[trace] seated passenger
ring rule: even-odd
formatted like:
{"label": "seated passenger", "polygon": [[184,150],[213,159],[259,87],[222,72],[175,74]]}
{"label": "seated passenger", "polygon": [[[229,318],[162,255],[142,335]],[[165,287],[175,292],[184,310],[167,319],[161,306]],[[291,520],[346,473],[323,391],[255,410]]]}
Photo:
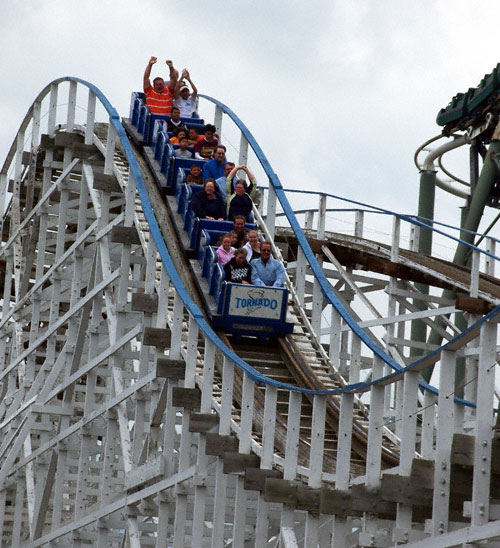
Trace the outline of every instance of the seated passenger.
{"label": "seated passenger", "polygon": [[194,146],[198,141],[199,140],[203,139],[203,136],[199,136],[197,130],[194,128],[189,128],[188,131],[189,146]]}
{"label": "seated passenger", "polygon": [[225,277],[226,281],[232,283],[251,284],[252,272],[252,267],[246,258],[246,251],[243,249],[237,249],[233,258],[228,263],[224,265]]}
{"label": "seated passenger", "polygon": [[167,132],[174,132],[177,128],[182,128],[187,131],[187,128],[184,123],[180,119],[180,110],[174,106],[171,111],[171,118],[163,122],[163,130]]}
{"label": "seated passenger", "polygon": [[192,196],[191,205],[193,211],[197,217],[212,220],[224,220],[225,216],[224,205],[221,196],[215,190],[216,182],[212,179],[207,179],[203,185],[203,190],[197,192]]}
{"label": "seated passenger", "polygon": [[192,166],[189,173],[187,174],[186,178],[186,182],[190,184],[202,185],[203,183],[203,179],[200,165],[192,165]]}
{"label": "seated passenger", "polygon": [[217,179],[224,175],[224,169],[226,162],[225,154],[226,152],[226,147],[223,145],[218,145],[215,150],[214,157],[203,165],[202,171],[204,180],[208,178],[212,178]]}
{"label": "seated passenger", "polygon": [[239,248],[243,246],[248,240],[248,229],[245,228],[245,217],[240,215],[236,215],[233,220],[234,228],[234,233],[236,234],[237,240],[236,245],[232,244],[235,247]]}
{"label": "seated passenger", "polygon": [[187,137],[187,133],[185,129],[181,127],[182,128],[178,128],[174,131],[174,135],[169,139],[169,143],[171,144],[175,144],[179,145],[180,143],[180,139]]}
{"label": "seated passenger", "polygon": [[174,151],[174,156],[177,158],[192,159],[193,156],[191,151],[189,150],[188,149],[188,141],[187,137],[182,137],[180,140],[179,144],[179,148]]}
{"label": "seated passenger", "polygon": [[[236,215],[242,215],[247,222],[253,207],[253,202],[252,197],[255,195],[257,186],[255,178],[248,168],[244,165],[234,167],[227,177],[226,187],[227,207],[228,220],[233,220]],[[243,170],[248,175],[250,183],[249,187],[244,180],[240,179],[233,183],[233,178],[239,169]]]}
{"label": "seated passenger", "polygon": [[234,229],[227,234],[230,236],[231,242],[231,246],[235,248],[236,249],[240,247],[239,245],[238,247],[238,235]]}
{"label": "seated passenger", "polygon": [[251,261],[252,270],[252,274],[251,278],[252,284],[260,286],[284,287],[285,281],[285,270],[281,262],[271,257],[272,246],[271,242],[266,241],[261,243],[261,254],[260,258]]}
{"label": "seated passenger", "polygon": [[[181,77],[174,90],[174,105],[180,109],[181,116],[187,118],[192,118],[196,114],[197,102],[197,89],[190,77],[189,71],[187,69],[183,69]],[[193,90],[191,94],[189,88],[185,83],[184,80],[190,83]]]}
{"label": "seated passenger", "polygon": [[226,203],[226,185],[227,177],[231,171],[235,166],[234,162],[232,162],[226,161],[224,168],[224,173],[222,177],[216,178],[216,182],[220,190],[220,191],[225,203]]}
{"label": "seated passenger", "polygon": [[259,235],[256,230],[250,230],[248,233],[248,242],[242,247],[247,250],[247,257],[249,261],[259,258],[261,256],[260,251],[260,246]]}
{"label": "seated passenger", "polygon": [[166,63],[169,68],[170,74],[170,81],[167,87],[163,78],[159,77],[154,78],[153,82],[153,86],[151,86],[150,78],[152,66],[157,62],[157,58],[152,56],[149,61],[144,73],[143,80],[143,87],[146,98],[146,103],[151,113],[162,115],[170,115],[173,104],[173,97],[178,75],[171,60],[167,60]]}
{"label": "seated passenger", "polygon": [[217,256],[218,260],[218,263],[224,265],[230,261],[234,256],[236,249],[231,246],[231,237],[227,234],[222,236],[219,243],[220,244],[216,251]]}
{"label": "seated passenger", "polygon": [[214,154],[217,147],[219,143],[218,139],[214,136],[216,131],[215,126],[211,124],[207,124],[204,128],[204,137],[198,140],[194,147],[195,158],[200,159],[206,160],[210,160]]}

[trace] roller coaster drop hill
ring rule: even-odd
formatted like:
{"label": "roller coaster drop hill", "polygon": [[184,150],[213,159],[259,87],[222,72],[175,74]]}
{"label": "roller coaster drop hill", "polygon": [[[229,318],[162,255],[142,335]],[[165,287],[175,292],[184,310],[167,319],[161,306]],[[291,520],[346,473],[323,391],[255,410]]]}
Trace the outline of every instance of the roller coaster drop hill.
{"label": "roller coaster drop hill", "polygon": [[[19,130],[0,173],[2,209],[0,356],[0,547],[72,546],[319,547],[389,546],[442,547],[488,542],[488,546],[500,545],[498,442],[494,410],[499,405],[495,381],[500,282],[495,276],[495,238],[476,235],[478,210],[490,204],[496,183],[497,114],[493,108],[464,134],[430,152],[421,166],[421,196],[437,185],[450,191],[457,181],[443,181],[433,164],[446,150],[467,143],[491,159],[463,193],[470,213],[459,231],[433,221],[427,195],[418,217],[399,214],[327,194],[285,190],[250,131],[228,107],[206,96],[201,99],[215,107],[214,123],[221,134],[239,132],[239,162],[260,165],[268,183],[252,216],[260,232],[275,242],[273,252],[287,267],[286,289],[247,294],[252,288],[225,283],[213,256],[214,239],[227,227],[195,219],[188,204],[193,188],[183,183],[189,161],[175,159],[160,120],[150,114],[140,94],[133,94],[130,117],[122,120],[95,85],[68,76],[50,83],[34,101]],[[438,388],[419,377],[437,363]],[[384,226],[371,240],[367,219]],[[436,249],[443,254],[456,245],[455,262],[437,256]],[[234,304],[246,302],[244,313]],[[393,230],[386,234],[389,215]]]}

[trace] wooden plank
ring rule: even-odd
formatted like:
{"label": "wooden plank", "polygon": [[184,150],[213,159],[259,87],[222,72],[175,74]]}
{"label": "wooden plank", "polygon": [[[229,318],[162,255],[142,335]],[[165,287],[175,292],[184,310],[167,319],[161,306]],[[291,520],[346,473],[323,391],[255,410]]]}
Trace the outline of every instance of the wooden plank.
{"label": "wooden plank", "polygon": [[336,489],[320,488],[320,513],[347,517],[348,516],[361,516],[363,512],[353,512],[352,507],[352,498],[349,491]]}
{"label": "wooden plank", "polygon": [[77,143],[83,143],[84,139],[84,136],[76,133],[59,132],[55,134],[54,142],[55,146],[72,146]]}
{"label": "wooden plank", "polygon": [[173,407],[183,407],[184,409],[193,410],[199,411],[201,404],[201,392],[199,389],[195,388],[173,387],[172,394],[172,403]]}
{"label": "wooden plank", "polygon": [[247,468],[259,468],[260,464],[260,457],[252,453],[226,452],[224,456],[223,473],[228,474],[235,474],[244,473]]}
{"label": "wooden plank", "polygon": [[274,478],[267,478],[265,483],[264,494],[264,500],[267,502],[277,502],[295,506],[297,499],[297,484],[293,481]]}
{"label": "wooden plank", "polygon": [[120,226],[114,226],[111,233],[111,241],[117,243],[132,245],[140,245],[140,240],[135,227],[134,226],[130,227]]}
{"label": "wooden plank", "polygon": [[178,360],[166,358],[158,358],[157,361],[156,373],[157,377],[164,378],[172,380],[183,380],[185,377],[185,372],[186,366],[185,361],[180,359]]}
{"label": "wooden plank", "polygon": [[384,501],[388,502],[406,504],[412,505],[431,506],[433,497],[433,489],[424,488],[412,482],[411,478],[407,476],[403,476],[392,474],[387,474],[382,476],[381,497]]}
{"label": "wooden plank", "polygon": [[95,157],[92,159],[102,159],[100,152],[95,145],[89,145],[82,143],[76,143],[71,147],[73,156],[74,157],[87,160],[88,158]]}
{"label": "wooden plank", "polygon": [[113,192],[118,193],[122,193],[121,187],[115,176],[116,175],[108,175],[96,173],[94,175],[93,187],[94,189],[112,193]]}
{"label": "wooden plank", "polygon": [[320,506],[320,489],[299,485],[297,488],[297,498],[296,509],[298,510],[307,511],[315,514],[319,514]]}
{"label": "wooden plank", "polygon": [[145,345],[155,346],[159,348],[166,348],[170,346],[171,342],[171,333],[170,329],[166,328],[160,328],[146,327],[144,330],[142,343]]}
{"label": "wooden plank", "polygon": [[226,452],[237,452],[239,444],[239,441],[236,437],[228,435],[221,435],[214,433],[208,433],[206,436],[206,448],[205,453],[208,455],[223,457]]}
{"label": "wooden plank", "polygon": [[474,452],[474,437],[470,435],[455,433],[453,437],[451,457],[452,464],[458,464],[464,466],[473,466]]}
{"label": "wooden plank", "polygon": [[210,413],[192,413],[190,417],[189,430],[191,432],[205,433],[219,426],[219,416],[216,414]]}
{"label": "wooden plank", "polygon": [[484,315],[493,309],[493,305],[481,299],[477,298],[470,297],[466,295],[462,294],[456,294],[455,304],[456,308],[470,313],[480,315]]}
{"label": "wooden plank", "polygon": [[247,468],[245,471],[244,482],[244,486],[246,490],[251,490],[263,492],[265,487],[265,482],[267,478],[275,478],[282,479],[283,475],[281,471],[277,470],[273,470],[256,468]]}
{"label": "wooden plank", "polygon": [[158,312],[158,296],[149,294],[141,293],[133,293],[132,296],[131,307],[132,311],[150,313],[150,314]]}
{"label": "wooden plank", "polygon": [[381,501],[380,490],[376,489],[370,489],[363,485],[353,485],[351,489],[352,502],[351,503],[353,512],[368,512],[376,514],[381,519],[387,519],[392,520],[396,518],[396,513],[397,507],[396,503],[382,500]]}
{"label": "wooden plank", "polygon": [[434,474],[434,461],[427,459],[413,459],[411,470],[411,481],[412,485],[416,488],[428,489],[433,490]]}
{"label": "wooden plank", "polygon": [[47,134],[42,134],[41,137],[40,143],[40,147],[46,149],[54,146],[55,144],[55,139]]}

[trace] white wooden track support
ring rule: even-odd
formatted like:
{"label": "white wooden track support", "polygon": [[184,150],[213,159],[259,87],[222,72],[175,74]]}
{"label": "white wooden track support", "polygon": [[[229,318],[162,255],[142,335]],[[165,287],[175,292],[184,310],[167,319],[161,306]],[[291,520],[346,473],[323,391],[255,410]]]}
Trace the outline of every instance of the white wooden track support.
{"label": "white wooden track support", "polygon": [[[19,131],[0,175],[2,209],[0,351],[0,548],[39,547],[280,547],[327,548],[410,546],[415,547],[500,546],[500,441],[497,429],[495,375],[497,360],[497,301],[492,247],[483,266],[489,278],[479,276],[479,252],[473,251],[473,267],[467,278],[442,270],[404,249],[397,216],[388,247],[363,239],[363,216],[357,212],[355,235],[334,235],[325,222],[328,205],[325,197],[305,214],[304,229],[332,288],[355,323],[350,324],[317,288],[311,261],[295,248],[290,228],[273,226],[280,213],[274,192],[264,193],[262,214],[285,256],[299,328],[294,335],[305,377],[314,374],[313,362],[323,360],[342,381],[336,395],[301,389],[301,382],[289,389],[263,378],[215,336],[194,304],[187,275],[173,268],[182,264],[168,240],[168,223],[163,221],[157,193],[143,164],[134,156],[117,115],[98,89],[80,80],[64,78],[49,85],[36,99]],[[417,318],[442,331],[447,344],[414,366],[388,377],[389,354],[401,367],[410,363],[409,323]],[[411,278],[416,272],[465,292],[461,304],[418,292]],[[439,391],[419,389],[418,371],[434,363]],[[457,363],[465,363],[467,404],[454,398]],[[470,329],[463,335],[448,316],[463,307]],[[348,265],[339,239],[358,252]],[[254,360],[271,362],[274,350],[271,344]],[[358,330],[373,337],[376,346],[366,347]],[[371,251],[372,270],[358,268]],[[161,225],[151,223],[151,201]],[[249,142],[242,136],[241,145],[246,157]],[[412,302],[420,298],[427,306],[416,308]],[[324,365],[323,383],[332,382]],[[224,118],[218,105],[218,128]],[[370,298],[378,291],[386,300]]]}

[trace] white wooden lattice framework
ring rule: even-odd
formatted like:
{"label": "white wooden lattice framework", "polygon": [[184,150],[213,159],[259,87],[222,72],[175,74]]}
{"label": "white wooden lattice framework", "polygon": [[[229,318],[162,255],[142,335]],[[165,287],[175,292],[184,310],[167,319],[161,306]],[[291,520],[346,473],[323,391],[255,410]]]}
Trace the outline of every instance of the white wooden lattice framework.
{"label": "white wooden lattice framework", "polygon": [[[137,175],[116,113],[108,108],[109,123],[96,125],[94,118],[101,95],[92,85],[88,90],[84,120],[78,123],[77,98],[86,88],[81,82],[61,80],[50,85],[37,99],[21,128],[0,176],[4,221],[0,260],[3,292],[0,339],[0,547],[71,546],[175,546],[302,546],[306,547],[391,546],[400,543],[424,547],[452,546],[500,538],[500,518],[494,479],[497,474],[495,429],[497,338],[496,310],[484,321],[470,313],[470,337],[459,339],[438,354],[440,396],[418,390],[418,370],[412,369],[394,378],[339,395],[335,470],[327,466],[330,397],[255,383],[253,374],[241,370],[219,339],[214,339],[179,289],[179,280],[161,257],[144,212],[149,208],[136,192]],[[364,330],[383,328],[383,335],[371,333],[397,362],[406,366],[411,343],[405,334],[412,319],[447,321],[446,340],[459,333],[447,316],[456,310],[455,304],[430,295],[428,311],[415,311],[410,301],[420,296],[412,284],[395,277],[363,273],[342,265],[326,244],[317,253],[337,295]],[[365,348],[319,290],[302,251],[287,260],[292,290],[298,297],[296,342],[312,371],[315,360],[325,360],[351,384],[381,377],[389,371],[383,360]],[[480,285],[479,266],[494,274],[492,257],[481,262],[476,251],[469,282],[439,275],[474,298],[496,305],[497,297]],[[479,403],[476,409],[453,402],[456,358],[466,358],[466,398]],[[320,196],[316,227],[312,210],[306,214],[305,227],[318,240],[327,241],[327,198]],[[389,251],[377,250],[392,263],[414,265],[402,252],[400,219],[394,219]],[[264,197],[262,211],[269,234],[273,237],[279,210],[272,187]],[[367,444],[364,465],[353,462],[353,447],[363,435]],[[385,471],[384,442],[400,455],[399,465]],[[363,213],[356,212],[354,237],[363,237]],[[63,115],[57,105],[65,85],[69,92]],[[303,408],[307,399],[311,404],[311,420],[304,426]],[[359,303],[371,312],[368,319],[360,317]],[[246,157],[248,145],[241,137],[241,154]],[[223,113],[215,110],[219,128]],[[371,294],[386,295],[383,303]],[[454,498],[465,503],[457,509]]]}

